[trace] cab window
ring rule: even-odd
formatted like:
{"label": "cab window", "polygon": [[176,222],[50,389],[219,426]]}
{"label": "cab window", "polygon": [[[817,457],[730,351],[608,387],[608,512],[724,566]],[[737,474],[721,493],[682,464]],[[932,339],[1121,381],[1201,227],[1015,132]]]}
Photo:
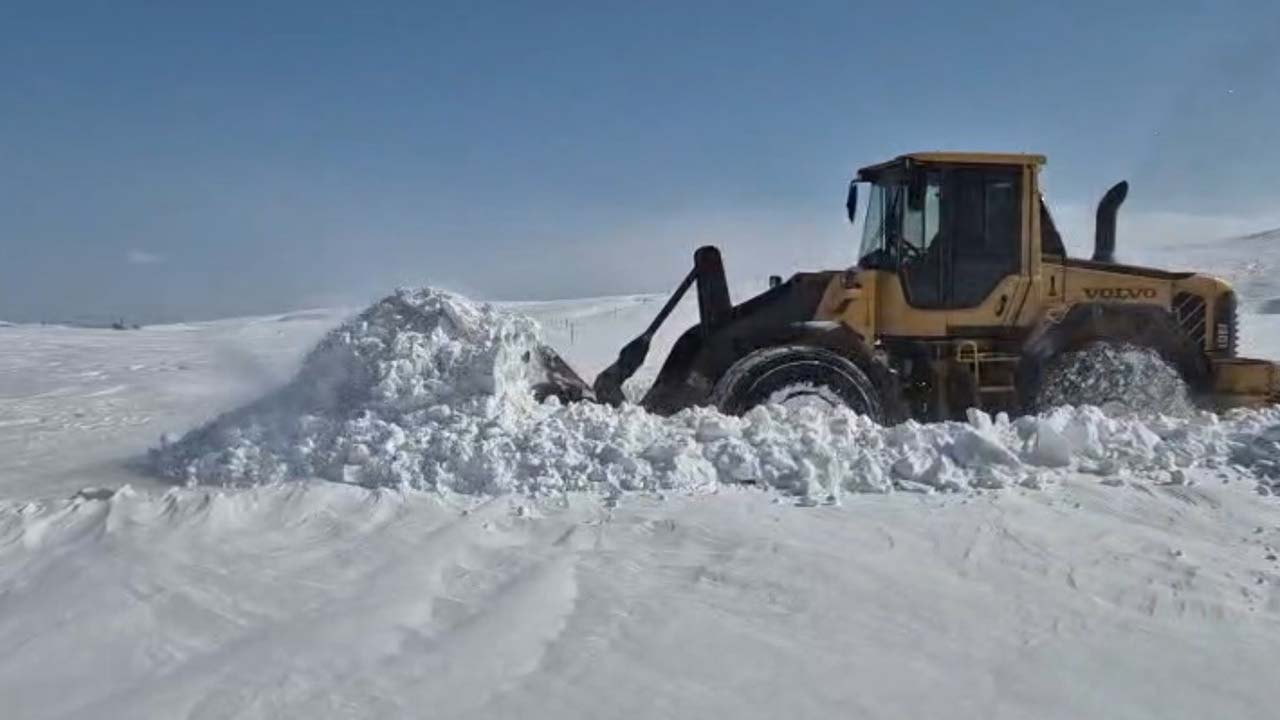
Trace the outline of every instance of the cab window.
{"label": "cab window", "polygon": [[873,185],[865,224],[860,266],[898,271],[909,303],[921,308],[966,308],[981,304],[1005,277],[1019,272],[1021,266],[1022,180],[1021,168],[983,167],[920,169]]}

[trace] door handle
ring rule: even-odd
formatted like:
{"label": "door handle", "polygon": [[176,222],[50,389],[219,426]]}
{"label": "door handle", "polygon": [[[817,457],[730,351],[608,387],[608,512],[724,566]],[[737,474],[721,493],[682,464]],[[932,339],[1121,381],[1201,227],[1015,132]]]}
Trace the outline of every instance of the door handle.
{"label": "door handle", "polygon": [[1008,297],[1007,295],[1001,295],[997,306],[995,310],[995,313],[997,317],[1001,316],[1005,310],[1007,305]]}

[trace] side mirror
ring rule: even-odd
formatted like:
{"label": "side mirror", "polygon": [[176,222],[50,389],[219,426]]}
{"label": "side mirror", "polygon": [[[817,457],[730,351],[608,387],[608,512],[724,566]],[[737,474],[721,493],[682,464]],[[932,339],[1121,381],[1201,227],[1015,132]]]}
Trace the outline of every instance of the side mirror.
{"label": "side mirror", "polygon": [[857,181],[850,181],[847,195],[846,204],[847,217],[850,223],[855,223],[856,219],[857,203],[857,198],[858,194],[857,187]]}

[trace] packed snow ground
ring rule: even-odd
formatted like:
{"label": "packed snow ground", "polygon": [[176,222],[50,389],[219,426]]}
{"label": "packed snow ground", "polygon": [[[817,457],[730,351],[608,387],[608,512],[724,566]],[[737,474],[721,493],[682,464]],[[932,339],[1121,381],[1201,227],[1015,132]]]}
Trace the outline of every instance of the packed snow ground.
{"label": "packed snow ground", "polygon": [[1241,485],[1108,487],[1090,478],[1047,490],[968,495],[867,495],[838,507],[795,508],[759,491],[724,489],[715,496],[630,497],[612,509],[580,493],[534,502],[505,496],[459,507],[427,494],[312,482],[228,492],[204,489],[80,498],[5,512],[1,525],[0,691],[8,717],[550,717],[975,717],[1019,718],[1272,717],[1280,624],[1280,524],[1275,508]]}
{"label": "packed snow ground", "polygon": [[[740,484],[704,449],[751,434],[699,413],[657,432],[691,440],[711,473],[696,487],[640,482],[638,492],[557,492],[553,485],[476,488],[466,482],[371,488],[319,480],[246,488],[174,487],[141,472],[161,434],[183,432],[271,393],[294,377],[304,353],[349,313],[329,312],[117,332],[21,326],[0,329],[0,691],[6,717],[825,717],[1270,717],[1275,713],[1274,670],[1280,663],[1280,506],[1269,496],[1274,414],[1110,426],[1105,418],[1063,412],[1045,420],[912,428],[920,461],[888,462],[884,489],[929,489],[918,477],[946,469],[960,492],[845,494],[855,473],[758,475],[782,490]],[[652,315],[660,299],[633,297],[519,305],[542,323],[550,344],[589,377]],[[1258,314],[1244,317],[1244,352],[1280,358],[1280,318]],[[853,422],[844,441],[854,456],[890,433]],[[650,377],[682,321],[676,319],[641,373]],[[986,460],[965,465],[962,436]],[[1011,471],[1000,483],[987,483],[985,467]],[[839,505],[825,502],[835,477]]]}

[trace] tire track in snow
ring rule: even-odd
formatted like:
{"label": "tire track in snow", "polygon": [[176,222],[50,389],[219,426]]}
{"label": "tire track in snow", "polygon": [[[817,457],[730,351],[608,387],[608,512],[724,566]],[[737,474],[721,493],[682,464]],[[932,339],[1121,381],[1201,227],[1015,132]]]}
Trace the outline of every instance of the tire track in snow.
{"label": "tire track in snow", "polygon": [[[336,579],[313,607],[305,607],[294,617],[276,615],[248,625],[238,636],[215,645],[210,652],[189,659],[173,671],[159,676],[166,691],[156,694],[150,681],[92,707],[92,716],[105,707],[135,713],[139,699],[147,698],[142,707],[162,716],[178,709],[168,705],[172,698],[186,698],[181,714],[200,717],[216,708],[238,714],[269,716],[278,699],[274,692],[303,677],[307,687],[328,693],[346,677],[371,675],[367,670],[400,649],[405,628],[428,622],[434,598],[442,592],[442,577],[450,567],[462,562],[478,539],[478,526],[503,511],[500,502],[491,502],[462,517],[434,529],[419,526],[414,517],[404,517],[380,534],[377,563]],[[322,537],[316,549],[319,563],[332,562],[334,552],[350,553],[354,562],[360,555],[361,533],[345,540]],[[243,523],[223,521],[214,535]],[[291,705],[309,700],[308,698],[286,698]],[[246,539],[255,543],[252,531]]]}
{"label": "tire track in snow", "polygon": [[[576,543],[556,541],[567,536],[562,523],[532,523],[511,516],[507,503],[496,499],[438,527],[424,526],[413,512],[396,512],[384,519],[386,503],[374,503],[361,514],[352,498],[333,498],[329,490],[277,490],[215,494],[194,501],[183,490],[119,520],[100,510],[76,533],[67,522],[62,536],[48,531],[29,551],[44,554],[86,534],[133,546],[162,534],[169,545],[223,546],[225,552],[255,566],[255,572],[305,575],[309,566],[321,571],[315,587],[299,589],[299,605],[249,608],[233,589],[235,576],[213,577],[211,586],[181,587],[188,568],[166,557],[154,558],[129,572],[123,559],[111,564],[124,573],[117,586],[127,605],[144,608],[160,594],[176,592],[205,614],[221,615],[230,636],[208,638],[194,646],[153,648],[146,652],[172,664],[139,675],[146,678],[69,712],[67,716],[273,716],[280,707],[308,708],[327,716],[346,708],[381,709],[401,717],[427,706],[446,714],[476,708],[535,669],[572,614],[577,591],[574,575]],[[359,569],[327,578],[319,565],[333,562],[338,554]],[[463,667],[488,668],[481,676],[457,675],[458,657],[468,658]],[[294,563],[277,543],[291,541],[300,558]],[[377,534],[376,548],[362,548],[371,530]],[[239,502],[245,495],[267,495],[257,503]],[[260,527],[268,523],[279,527],[277,539]],[[341,493],[377,494],[356,488],[339,488]],[[457,597],[466,600],[463,614],[455,611]],[[362,566],[371,551],[379,562]],[[336,517],[357,518],[333,525]]]}

